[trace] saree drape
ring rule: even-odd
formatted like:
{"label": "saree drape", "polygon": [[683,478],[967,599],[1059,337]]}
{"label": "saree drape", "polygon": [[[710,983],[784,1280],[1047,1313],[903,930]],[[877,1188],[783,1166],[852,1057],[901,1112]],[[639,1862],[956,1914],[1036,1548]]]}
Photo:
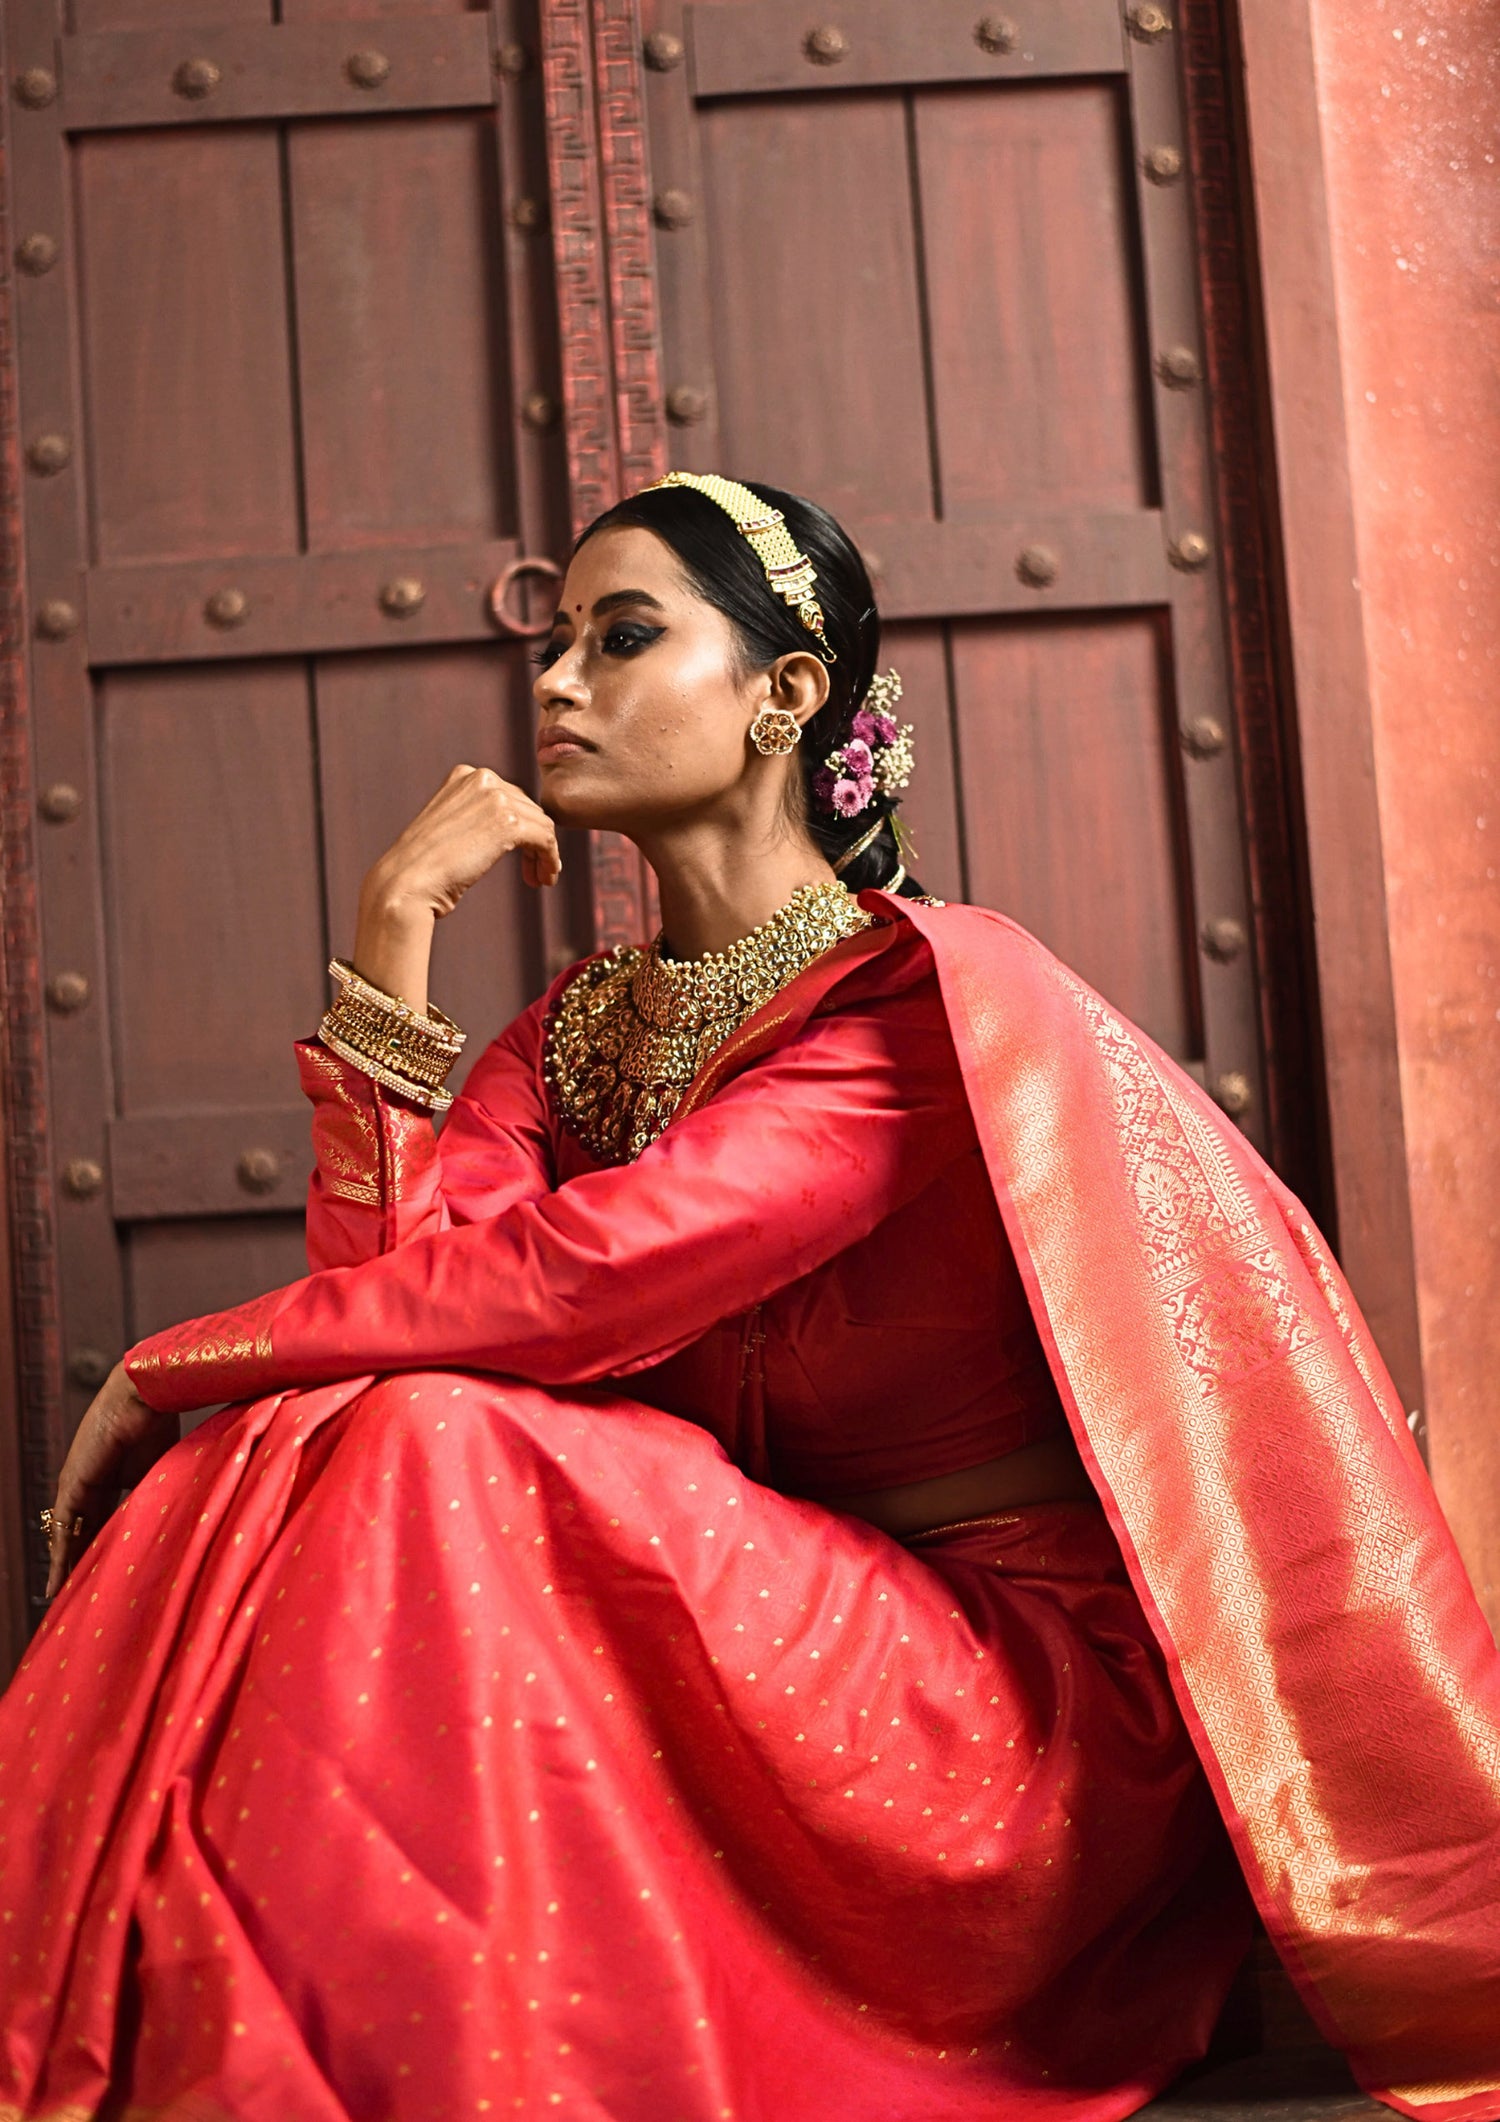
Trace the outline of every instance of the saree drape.
{"label": "saree drape", "polygon": [[[1233,1883],[1195,1815],[1168,1730],[1186,1726],[1272,1937],[1328,2035],[1348,2051],[1362,2083],[1410,2116],[1488,2122],[1500,2115],[1500,1665],[1376,1354],[1332,1259],[1297,1204],[1189,1079],[1012,923],[966,908],[927,908],[865,894],[886,923],[911,922],[930,943],[974,1124],[1055,1380],[1154,1642],[1131,1634],[1125,1607],[1100,1607],[1112,1564],[1099,1549],[1060,1577],[1089,1586],[1087,1625],[1059,1593],[1055,1528],[999,1528],[1021,1542],[1051,1617],[1068,1608],[1072,1645],[1016,1602],[996,1527],[963,1595],[933,1603],[930,1587],[951,1582],[955,1558],[916,1561],[866,1529],[746,1483],[733,1492],[760,1513],[797,1614],[857,1606],[871,1669],[819,1700],[830,1718],[868,1710],[911,1644],[937,1660],[956,1704],[962,1685],[948,1663],[992,1660],[1005,1670],[966,1740],[957,1722],[924,1725],[933,1750],[893,1774],[921,1778],[917,1817],[948,1829],[940,1849],[893,1829],[890,1761],[868,1756],[832,1811],[869,1795],[870,1826],[814,1862],[819,1895],[792,1895],[803,1911],[820,1902],[831,1933],[785,1929],[722,1964],[704,2026],[728,2028],[737,1984],[756,2010],[695,2055],[718,2089],[739,2083],[731,2057],[762,2026],[749,2077],[767,2114],[801,2114],[794,2058],[799,2050],[854,2115],[977,2117],[998,2091],[1020,2112],[1127,2113],[1181,2060],[1199,2051],[1241,1937]],[[112,1918],[79,1826],[41,1802],[49,1849],[73,1848],[76,1879],[39,1903],[13,1823],[27,1744],[47,1765],[90,1734],[81,1718],[65,1743],[38,1701],[56,1699],[65,1658],[120,1621],[113,1607],[95,1623],[94,1606],[127,1591],[129,1539],[170,1537],[151,1528],[148,1483],[86,1564],[0,1715],[1,1887],[22,1907],[19,1933],[58,1978],[39,2016],[73,1966],[69,1955],[93,1950],[115,1970],[126,1964],[110,1923],[152,1928],[144,1878],[169,1862],[171,1910],[214,1802],[173,1718],[191,1711],[213,1727],[202,1747],[237,1750],[223,1775],[250,1774],[235,1711],[266,1600],[290,1589],[299,1509],[312,1529],[328,1473],[391,1420],[394,1394],[428,1392],[423,1379],[346,1382],[354,1371],[418,1370],[443,1348],[462,1348],[461,1362],[546,1377],[586,1374],[496,1327],[494,1268],[515,1218],[483,1233],[418,1241],[371,1266],[316,1275],[260,1302],[145,1343],[130,1361],[141,1390],[162,1407],[260,1396],[180,1450],[207,1453],[202,1532],[158,1596],[174,1664],[154,1687],[126,1686],[103,1862],[125,1864]],[[730,1583],[728,1604],[700,1591],[690,1556],[721,1555],[721,1521],[673,1491],[695,1448],[716,1470],[693,1494],[724,1485],[725,1461],[702,1434],[635,1407],[627,1444],[608,1433],[613,1475],[558,1474],[557,1429],[581,1421],[582,1458],[597,1461],[592,1401],[445,1379],[443,1391],[483,1395],[486,1442],[452,1468],[454,1505],[537,1462],[521,1493],[566,1497],[575,1546],[605,1573],[583,1596],[607,1607],[614,1533],[627,1525],[659,1556],[630,1551],[636,1585],[652,1586],[661,1627],[648,1625],[635,1681],[611,1691],[650,1725],[662,1693],[689,1686],[687,1722],[744,1737],[764,1773],[742,1820],[760,1820],[755,1848],[741,1856],[737,1892],[776,1845],[807,1852],[821,1829],[792,1766],[809,1730],[750,1713],[750,1698],[730,1693],[724,1653],[759,1623],[775,1584]],[[1084,1783],[1049,1789],[1048,1834],[1081,1822],[1093,1857],[1076,1876],[1062,1930],[1049,1930],[1037,1815],[980,1822],[977,1794],[995,1787],[995,1768],[973,1778],[975,1804],[953,1803],[966,1745],[1000,1761],[1024,1724],[1049,1715],[1079,1756]],[[952,1982],[960,2020],[974,2002],[964,1961],[989,1989],[989,2029],[935,2079],[939,2041],[930,2024],[904,2059],[889,2046],[900,2006],[883,1995],[874,2036],[858,2034],[858,1998],[840,1959],[860,1967],[904,1940],[929,1956],[928,2000]],[[671,1880],[677,1947],[727,1917],[698,1877],[702,1835],[680,1839],[683,1811],[713,1807],[708,1784],[677,1782],[643,1842],[621,1806],[582,1804],[600,1876],[616,1877],[622,1850],[651,1850]],[[678,1115],[719,1124],[880,935],[830,953],[721,1052]],[[656,2116],[756,2112],[672,2078],[674,2107],[618,2093],[612,2107],[569,2078],[563,2112]],[[527,1652],[546,1641],[545,1603],[565,1588],[505,1544],[507,1600]],[[1001,1865],[1016,1897],[959,1918],[943,1872],[962,1833],[967,1871]],[[450,1443],[421,1444],[422,1477],[403,1476],[413,1526],[440,1523]],[[317,1539],[329,1613],[362,1566],[357,1543],[339,1550],[326,1518]],[[857,2036],[844,2043],[839,2012],[812,2011],[787,1961],[826,1967]],[[627,1960],[643,1952],[640,2009],[682,1985],[667,1980],[636,1925],[612,1932]],[[488,1547],[526,1526],[545,1554],[563,1506],[512,1504]],[[1123,1774],[1132,1829],[1116,1809],[1114,1749],[1124,1733],[1161,1748],[1147,1771]],[[738,1685],[758,1690],[774,1654],[778,1686],[792,1644],[827,1655],[789,1619]],[[231,1905],[241,1936],[256,1904],[221,1868],[203,1880],[205,1909]],[[258,1946],[235,1981],[260,1982],[259,2010],[296,1978],[295,1954],[274,1980]],[[340,1677],[359,1659],[334,1627],[308,1670]],[[330,1782],[308,1790],[303,1834],[335,1834]],[[1172,1685],[1183,1721],[1161,1721],[1146,1678],[1151,1659]],[[615,1773],[643,1781],[669,1748],[615,1755]],[[1108,1977],[1136,1955],[1135,2026]],[[498,1758],[476,1739],[477,1697],[455,1727],[491,1773]],[[1192,2024],[1162,2042],[1162,2000],[1173,1994]],[[406,1564],[376,1541],[397,1608]],[[553,1772],[580,1790],[602,1750]],[[296,1605],[318,1627],[316,1588],[299,1578]],[[670,1424],[673,1450],[651,1476],[658,1424]],[[580,1713],[583,1696],[560,1681],[556,1716]],[[169,1517],[180,1526],[185,1459],[162,1477],[179,1485]],[[545,1755],[525,1746],[507,1756],[541,1777]],[[383,1514],[349,1474],[371,1533]],[[851,1737],[828,1738],[829,1768],[853,1752]],[[511,1722],[530,1736],[539,1730],[526,1697]],[[527,2077],[522,2101],[551,2101],[541,2076]],[[926,1673],[903,1668],[897,1684],[915,1699]],[[144,1965],[176,1965],[163,1933]],[[75,1939],[67,1911],[86,1908],[93,1929]],[[439,1612],[463,1611],[458,1589],[444,1585]],[[531,1898],[512,1904],[529,1947]],[[793,1217],[788,1259],[811,1243]],[[646,1533],[638,1516],[648,1494],[660,1523]],[[179,1764],[153,1784],[146,1756]],[[894,1888],[915,1862],[915,1902]],[[431,1668],[417,1657],[408,1675],[413,1693]],[[519,1684],[497,1654],[495,1686]],[[601,1627],[599,1656],[625,1655]],[[259,1491],[275,1506],[257,1519],[249,1500]],[[1145,1852],[1154,1890],[1130,1867]]]}
{"label": "saree drape", "polygon": [[1076,1435],[1116,1531],[1267,1927],[1314,2015],[1372,2093],[1410,2116],[1486,2119],[1500,2113],[1500,1661],[1384,1369],[1342,1274],[1302,1208],[1193,1082],[1025,932],[996,915],[915,907],[907,915],[930,939],[992,1181]]}

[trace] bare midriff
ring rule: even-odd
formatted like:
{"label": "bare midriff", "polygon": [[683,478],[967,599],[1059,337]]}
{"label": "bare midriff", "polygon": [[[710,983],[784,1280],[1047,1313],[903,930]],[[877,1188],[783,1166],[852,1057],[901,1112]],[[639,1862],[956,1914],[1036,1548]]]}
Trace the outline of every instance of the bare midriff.
{"label": "bare midriff", "polygon": [[959,1472],[859,1495],[824,1499],[830,1507],[861,1518],[899,1538],[1003,1511],[1050,1503],[1094,1501],[1094,1492],[1072,1436],[1061,1432]]}

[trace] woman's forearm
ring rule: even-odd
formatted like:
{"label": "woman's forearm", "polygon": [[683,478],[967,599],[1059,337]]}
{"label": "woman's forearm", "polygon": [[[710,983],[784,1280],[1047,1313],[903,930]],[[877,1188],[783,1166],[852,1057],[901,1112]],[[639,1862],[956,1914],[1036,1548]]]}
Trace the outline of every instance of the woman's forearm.
{"label": "woman's forearm", "polygon": [[389,876],[379,864],[366,879],[361,892],[352,963],[356,971],[373,986],[404,1001],[419,1013],[427,1013],[430,963],[436,917],[433,907],[405,888],[402,878]]}

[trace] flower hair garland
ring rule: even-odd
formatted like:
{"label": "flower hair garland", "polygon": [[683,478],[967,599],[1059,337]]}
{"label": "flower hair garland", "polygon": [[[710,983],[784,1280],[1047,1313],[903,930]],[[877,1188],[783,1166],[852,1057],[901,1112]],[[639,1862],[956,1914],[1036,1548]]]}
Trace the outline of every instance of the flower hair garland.
{"label": "flower hair garland", "polygon": [[902,695],[902,682],[895,669],[872,678],[862,704],[852,720],[850,737],[841,748],[831,753],[813,777],[813,795],[842,819],[857,817],[870,803],[877,792],[894,797],[907,787],[914,769],[914,726],[898,723],[892,711]]}

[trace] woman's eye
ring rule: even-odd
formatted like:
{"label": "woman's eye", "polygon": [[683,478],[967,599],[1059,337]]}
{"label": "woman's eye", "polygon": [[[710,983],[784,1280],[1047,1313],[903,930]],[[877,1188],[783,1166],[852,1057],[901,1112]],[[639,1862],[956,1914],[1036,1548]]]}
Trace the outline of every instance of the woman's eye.
{"label": "woman's eye", "polygon": [[649,646],[661,636],[663,628],[637,624],[622,624],[609,629],[603,640],[604,653],[612,655],[629,655]]}
{"label": "woman's eye", "polygon": [[[604,636],[601,645],[602,653],[613,656],[628,656],[648,647],[662,636],[664,629],[640,623],[621,623],[610,628]],[[556,662],[569,646],[568,642],[554,639],[532,654],[532,662],[545,669]]]}

